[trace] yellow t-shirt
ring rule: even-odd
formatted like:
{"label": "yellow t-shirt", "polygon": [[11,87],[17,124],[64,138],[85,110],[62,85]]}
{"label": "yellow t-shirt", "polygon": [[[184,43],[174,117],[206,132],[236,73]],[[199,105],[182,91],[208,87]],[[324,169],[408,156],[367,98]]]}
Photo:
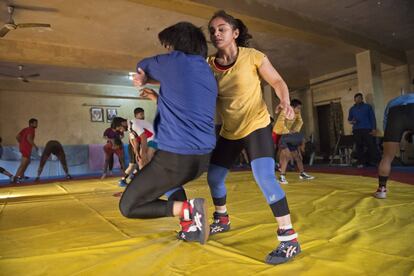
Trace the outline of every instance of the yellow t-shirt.
{"label": "yellow t-shirt", "polygon": [[300,112],[296,113],[295,111],[295,115],[294,118],[290,120],[286,118],[285,114],[282,110],[279,115],[273,128],[273,132],[280,135],[282,134],[286,134],[290,133],[299,132],[303,124],[303,120]]}
{"label": "yellow t-shirt", "polygon": [[251,48],[238,47],[239,53],[236,61],[231,68],[224,70],[217,68],[214,63],[215,56],[210,56],[207,61],[212,69],[219,86],[219,90],[217,102],[217,111],[222,120],[222,127],[220,133],[221,136],[230,140],[237,140],[245,137],[257,129],[265,127],[270,124],[270,116],[262,95],[260,79],[258,70],[265,56],[263,53]]}

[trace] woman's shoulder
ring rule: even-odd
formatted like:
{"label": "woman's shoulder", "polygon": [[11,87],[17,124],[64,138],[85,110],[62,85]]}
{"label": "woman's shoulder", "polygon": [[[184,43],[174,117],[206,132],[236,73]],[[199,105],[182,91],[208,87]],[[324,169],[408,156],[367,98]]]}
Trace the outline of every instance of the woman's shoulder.
{"label": "woman's shoulder", "polygon": [[239,59],[243,61],[249,61],[249,64],[251,64],[255,66],[256,67],[260,66],[265,56],[265,54],[264,54],[258,50],[254,49],[256,48],[251,48],[239,47]]}
{"label": "woman's shoulder", "polygon": [[255,55],[260,54],[265,55],[262,52],[254,48],[240,47],[239,48],[239,52],[240,54]]}

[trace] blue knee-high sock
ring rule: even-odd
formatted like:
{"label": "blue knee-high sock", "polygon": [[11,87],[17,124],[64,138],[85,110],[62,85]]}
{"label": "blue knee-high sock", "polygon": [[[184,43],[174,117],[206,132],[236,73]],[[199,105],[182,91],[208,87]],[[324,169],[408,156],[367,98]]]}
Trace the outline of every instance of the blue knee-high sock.
{"label": "blue knee-high sock", "polygon": [[213,198],[221,198],[226,197],[227,192],[226,189],[224,181],[228,173],[228,169],[223,167],[212,164],[209,165],[209,166],[207,178],[210,189],[211,194]]}
{"label": "blue knee-high sock", "polygon": [[265,197],[268,204],[272,204],[280,200],[285,197],[285,192],[284,192],[276,178],[274,170],[275,162],[273,158],[269,157],[263,157],[251,161],[251,165],[254,177],[260,188]]}

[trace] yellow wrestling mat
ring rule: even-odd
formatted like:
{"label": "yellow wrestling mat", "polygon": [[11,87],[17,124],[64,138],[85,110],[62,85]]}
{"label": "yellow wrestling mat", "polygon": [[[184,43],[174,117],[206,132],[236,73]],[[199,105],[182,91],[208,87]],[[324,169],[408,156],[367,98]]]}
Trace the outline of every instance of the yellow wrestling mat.
{"label": "yellow wrestling mat", "polygon": [[[289,184],[283,186],[288,196],[294,226],[298,233],[303,252],[294,261],[278,266],[271,266],[264,263],[265,256],[276,247],[276,224],[270,210],[255,183],[250,172],[234,172],[228,175],[228,207],[232,224],[232,231],[211,237],[206,245],[179,241],[175,238],[179,220],[172,218],[137,220],[123,218],[118,209],[118,198],[112,195],[122,189],[117,186],[117,179],[69,181],[21,187],[0,188],[0,275],[185,275],[387,275],[414,275],[414,186],[390,181],[388,199],[378,200],[371,196],[377,186],[375,178],[324,174],[315,174],[316,180],[309,182],[295,180],[298,174],[288,173]],[[189,196],[208,198],[210,216],[213,211],[205,176],[185,186]]]}

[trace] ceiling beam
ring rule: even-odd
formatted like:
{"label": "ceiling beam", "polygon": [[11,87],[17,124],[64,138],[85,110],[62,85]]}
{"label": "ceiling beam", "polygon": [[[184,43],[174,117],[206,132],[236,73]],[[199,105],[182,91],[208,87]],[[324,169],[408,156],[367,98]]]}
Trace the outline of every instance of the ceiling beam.
{"label": "ceiling beam", "polygon": [[214,12],[220,9],[224,9],[230,12],[234,16],[243,20],[250,30],[260,32],[268,33],[293,39],[312,43],[326,47],[337,47],[346,52],[350,52],[356,54],[365,50],[374,50],[379,52],[384,63],[395,65],[406,64],[406,56],[404,52],[396,49],[392,49],[373,40],[346,30],[337,28],[331,25],[315,20],[310,19],[293,12],[263,5],[254,0],[244,1],[200,0],[128,0],[139,4],[172,11],[205,19],[209,19]]}
{"label": "ceiling beam", "polygon": [[0,60],[4,61],[13,62],[54,65],[68,67],[91,68],[104,70],[125,71],[134,71],[137,61],[142,59],[142,56],[136,56],[119,53],[101,51],[85,49],[33,42],[6,40],[0,40]]}
{"label": "ceiling beam", "polygon": [[25,83],[19,80],[11,79],[4,79],[0,78],[0,93],[3,91],[42,93],[65,95],[77,96],[92,97],[119,98],[138,99],[138,94],[136,89],[132,87],[110,85],[106,85],[79,83],[56,81],[32,80],[28,83]]}

